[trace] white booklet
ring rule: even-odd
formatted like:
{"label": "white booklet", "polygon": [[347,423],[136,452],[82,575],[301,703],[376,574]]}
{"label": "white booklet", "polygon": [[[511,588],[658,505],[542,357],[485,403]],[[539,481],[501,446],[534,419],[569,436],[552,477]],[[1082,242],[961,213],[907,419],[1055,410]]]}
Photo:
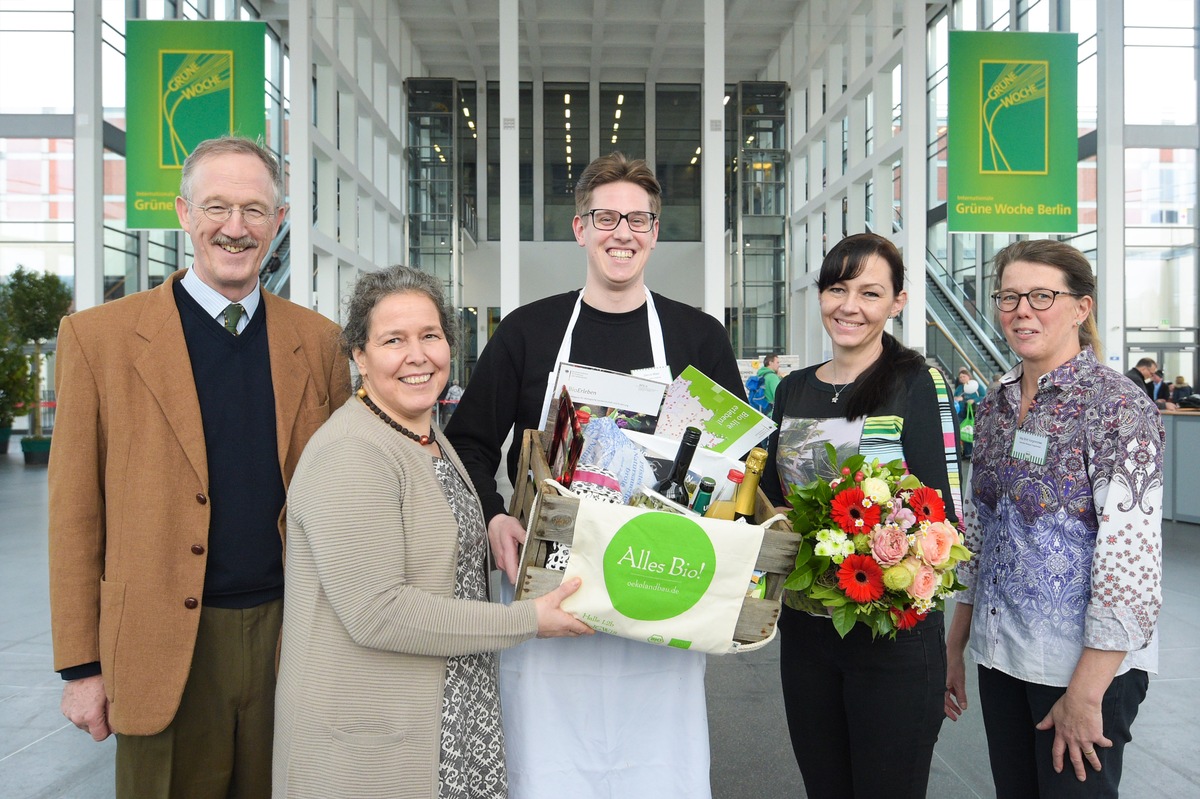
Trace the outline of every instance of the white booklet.
{"label": "white booklet", "polygon": [[561,363],[557,374],[553,396],[558,396],[564,386],[568,389],[576,410],[587,410],[592,417],[613,416],[621,428],[652,434],[657,424],[657,417],[669,383],[618,372],[570,363]]}

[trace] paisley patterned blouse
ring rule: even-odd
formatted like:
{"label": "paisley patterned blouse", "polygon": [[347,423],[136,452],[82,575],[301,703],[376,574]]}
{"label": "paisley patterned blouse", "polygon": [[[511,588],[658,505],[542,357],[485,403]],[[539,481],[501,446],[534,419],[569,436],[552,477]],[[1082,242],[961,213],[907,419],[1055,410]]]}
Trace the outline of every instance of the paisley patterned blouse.
{"label": "paisley patterned blouse", "polygon": [[968,590],[957,599],[973,606],[970,652],[976,662],[1029,682],[1066,687],[1084,647],[1129,652],[1118,673],[1134,668],[1155,672],[1157,665],[1156,625],[1161,603],[1161,529],[1164,431],[1156,407],[1125,376],[1100,364],[1091,348],[1039,379],[1038,390],[1023,422],[1019,424],[1021,363],[1003,377],[999,390],[988,394],[978,411],[972,477],[965,503],[966,546],[978,555],[957,570]]}

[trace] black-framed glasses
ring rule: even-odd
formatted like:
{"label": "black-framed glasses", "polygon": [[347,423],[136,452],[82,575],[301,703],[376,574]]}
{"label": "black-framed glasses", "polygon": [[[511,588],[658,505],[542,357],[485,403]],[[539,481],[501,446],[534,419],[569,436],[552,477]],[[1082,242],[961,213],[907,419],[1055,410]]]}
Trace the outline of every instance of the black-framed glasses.
{"label": "black-framed glasses", "polygon": [[203,206],[185,199],[183,200],[189,205],[202,211],[207,218],[214,222],[223,223],[230,219],[234,211],[239,211],[245,224],[252,226],[261,226],[277,215],[273,212],[258,205],[242,206],[228,206],[217,204]]}
{"label": "black-framed glasses", "polygon": [[1002,291],[994,292],[991,296],[995,306],[999,311],[1011,312],[1016,310],[1022,298],[1026,298],[1031,308],[1035,310],[1046,310],[1052,307],[1057,297],[1063,295],[1077,297],[1082,295],[1073,292],[1044,289],[1035,289],[1028,292],[1021,293],[1010,291]]}
{"label": "black-framed glasses", "polygon": [[658,215],[652,212],[636,211],[623,214],[614,210],[602,209],[594,209],[582,215],[590,217],[592,225],[598,230],[605,231],[615,230],[622,220],[626,220],[629,228],[632,232],[643,233],[650,232]]}

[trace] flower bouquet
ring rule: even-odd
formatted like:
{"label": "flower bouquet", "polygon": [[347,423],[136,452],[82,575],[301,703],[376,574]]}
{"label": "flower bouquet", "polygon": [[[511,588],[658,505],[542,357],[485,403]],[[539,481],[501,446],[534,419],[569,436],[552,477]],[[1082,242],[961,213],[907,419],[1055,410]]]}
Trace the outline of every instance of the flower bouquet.
{"label": "flower bouquet", "polygon": [[[884,635],[894,638],[897,631],[911,628],[931,611],[943,609],[945,598],[965,587],[956,579],[955,566],[971,557],[958,531],[946,519],[943,500],[937,491],[922,485],[899,460],[882,465],[877,461],[867,464],[863,455],[852,455],[836,468],[841,475],[830,481],[819,479],[794,489],[788,500],[794,509],[789,513],[793,529],[802,535],[794,569],[784,585],[829,609],[836,630],[844,638],[857,622],[869,626],[874,637]],[[826,445],[830,463],[837,464],[836,448]]]}

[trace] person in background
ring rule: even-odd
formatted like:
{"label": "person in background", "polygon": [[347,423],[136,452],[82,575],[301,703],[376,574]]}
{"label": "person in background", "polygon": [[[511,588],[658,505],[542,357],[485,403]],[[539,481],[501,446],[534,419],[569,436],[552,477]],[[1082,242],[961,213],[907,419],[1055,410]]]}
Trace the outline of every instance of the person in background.
{"label": "person in background", "polygon": [[965,648],[978,665],[979,693],[997,799],[1117,797],[1124,747],[1158,659],[1157,622],[1161,605],[1163,466],[1164,431],[1158,413],[1143,391],[1103,364],[1096,353],[1095,275],[1084,254],[1059,241],[1031,240],[1011,244],[995,256],[997,290],[993,296],[1002,331],[1021,362],[1006,374],[1001,389],[985,398],[976,421],[976,447],[969,495],[966,500],[966,546],[977,555],[958,569],[967,590],[959,594],[948,638],[947,715],[955,720],[966,708]]}
{"label": "person in background", "polygon": [[[542,429],[559,363],[567,361],[669,381],[691,364],[744,401],[745,393],[728,335],[719,321],[693,308],[648,290],[644,273],[658,237],[661,188],[648,164],[614,153],[594,159],[581,174],[575,189],[574,235],[587,260],[584,289],[542,299],[517,309],[503,319],[483,352],[447,432],[481,496],[496,564],[515,583],[518,564],[517,547],[525,535],[518,520],[507,514],[495,478],[506,436],[515,434],[507,464],[510,481],[529,479],[517,471],[521,436],[525,429]],[[685,796],[703,799],[710,795],[709,750],[704,684],[705,656],[601,634],[583,642],[529,641],[501,655],[501,683],[512,799],[575,797]]]}
{"label": "person in background", "polygon": [[980,386],[978,381],[973,378],[966,366],[959,369],[954,387],[955,408],[960,420],[960,435],[963,460],[969,461],[973,454],[973,421],[977,408],[977,403],[984,397],[984,392]]}
{"label": "person in background", "polygon": [[959,407],[960,417],[965,414],[967,405],[974,405],[984,397],[984,392],[978,381],[973,378],[966,366],[959,369],[954,387],[955,404]]}
{"label": "person in background", "polygon": [[[884,330],[887,321],[900,313],[906,302],[904,263],[896,247],[887,239],[867,232],[842,239],[824,258],[817,281],[822,322],[831,341],[833,359],[789,374],[779,383],[774,418],[780,429],[771,436],[761,487],[772,504],[783,507],[792,487],[835,476],[824,445],[834,444],[839,462],[855,452],[884,463],[901,458],[922,483],[941,492],[948,521],[956,524],[960,505],[956,429],[949,384],[940,371]],[[865,625],[855,625],[844,638],[839,636],[825,606],[798,593],[787,592],[779,623],[781,683],[792,746],[809,796],[906,799],[925,798],[934,748],[942,722],[946,663],[943,613],[936,611],[892,639],[873,639]]]}
{"label": "person in background", "polygon": [[433,420],[433,409],[446,384],[455,334],[440,281],[426,273],[400,265],[359,276],[348,306],[342,349],[356,363],[361,387],[312,438],[300,459],[288,498],[288,567],[277,700],[273,795],[280,799],[417,796],[433,799],[505,799],[508,795],[496,657],[493,652],[536,635],[576,637],[594,631],[558,607],[580,584],[574,579],[539,599],[504,605],[487,602],[486,533],[481,507],[464,469]]}
{"label": "person in background", "polygon": [[465,390],[458,384],[457,380],[452,380],[444,393],[444,398],[439,401],[439,424],[443,427],[447,423],[457,408],[463,394]]}
{"label": "person in background", "polygon": [[1151,382],[1147,384],[1151,399],[1160,410],[1174,410],[1178,408],[1172,393],[1172,384],[1165,382],[1163,373],[1160,368],[1151,375]]}
{"label": "person in background", "polygon": [[771,353],[762,357],[763,366],[755,373],[763,378],[763,387],[768,405],[773,409],[776,389],[781,379],[779,372],[780,366],[779,354]]}
{"label": "person in background", "polygon": [[1149,397],[1151,393],[1151,388],[1150,384],[1153,376],[1160,369],[1153,358],[1144,357],[1139,360],[1125,375],[1136,384],[1142,387]]}
{"label": "person in background", "polygon": [[55,668],[65,680],[62,712],[98,741],[116,731],[116,795],[122,799],[260,797],[269,796],[277,646],[284,591],[282,508],[294,468],[309,437],[350,394],[348,361],[337,352],[338,327],[321,315],[260,290],[259,267],[286,213],[279,165],[270,153],[247,139],[226,137],[197,144],[184,162],[176,211],[195,253],[191,268],[172,275],[161,286],[65,317],[59,330],[56,383],[58,407],[49,472],[50,596]]}
{"label": "person in background", "polygon": [[1193,390],[1183,375],[1178,375],[1172,385],[1171,394],[1172,399],[1177,405],[1194,394]]}

